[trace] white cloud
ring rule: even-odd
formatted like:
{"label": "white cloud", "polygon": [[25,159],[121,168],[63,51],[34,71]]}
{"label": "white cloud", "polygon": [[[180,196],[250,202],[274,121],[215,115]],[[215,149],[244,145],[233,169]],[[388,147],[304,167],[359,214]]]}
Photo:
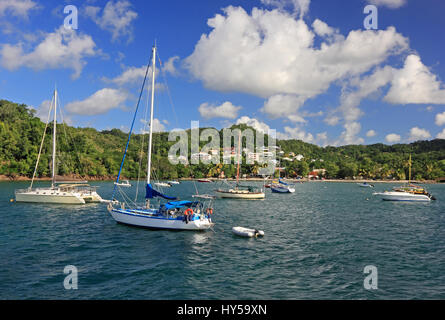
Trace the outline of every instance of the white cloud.
{"label": "white cloud", "polygon": [[308,143],[314,143],[314,138],[312,134],[305,131],[300,127],[297,126],[295,127],[284,126],[284,133],[281,133],[277,132],[277,138],[280,139],[284,140],[293,139],[301,140]]}
{"label": "white cloud", "polygon": [[94,115],[103,114],[111,110],[122,106],[122,104],[128,97],[127,93],[117,89],[107,88],[103,88],[84,100],[71,102],[66,105],[65,109],[69,112],[73,114],[84,115]]}
{"label": "white cloud", "polygon": [[391,87],[384,100],[394,104],[445,104],[445,90],[444,86],[437,78],[421,61],[419,56],[412,54],[406,57],[404,68],[394,71],[394,77],[391,83]]}
{"label": "white cloud", "polygon": [[389,143],[395,143],[400,141],[401,140],[401,136],[397,134],[393,133],[392,134],[388,134],[385,138],[385,140]]}
{"label": "white cloud", "polygon": [[[153,132],[165,132],[166,129],[163,123],[159,119],[155,118],[153,120]],[[146,131],[141,133],[147,133],[149,132],[149,128],[147,127]]]}
{"label": "white cloud", "polygon": [[34,9],[38,8],[37,3],[31,0],[0,0],[0,16],[3,16],[7,14],[10,14],[14,16],[19,16],[24,18],[28,18],[28,12],[33,9]]}
{"label": "white cloud", "polygon": [[345,130],[342,132],[339,138],[335,143],[335,145],[343,145],[360,144],[364,143],[364,139],[360,137],[357,137],[357,136],[361,130],[361,124],[357,122],[348,122],[344,124],[344,126]]}
{"label": "white cloud", "polygon": [[245,124],[253,128],[258,131],[266,133],[271,129],[267,124],[258,120],[254,118],[251,118],[247,116],[241,116],[236,122],[236,124]]}
{"label": "white cloud", "polygon": [[441,126],[445,124],[445,112],[441,113],[438,113],[435,118],[435,121],[436,125]]}
{"label": "white cloud", "polygon": [[[346,38],[340,35],[330,42],[323,42],[318,50],[313,43],[316,35],[302,19],[298,20],[284,11],[274,10],[270,11],[253,8],[250,15],[241,7],[226,7],[223,14],[218,14],[213,18],[208,20],[208,24],[212,29],[211,33],[202,35],[191,55],[185,59],[185,65],[193,76],[202,81],[207,88],[223,92],[232,91],[247,93],[267,99],[276,95],[293,95],[301,105],[307,100],[325,92],[333,82],[348,77],[360,75],[383,62],[390,56],[408,49],[408,40],[391,27],[386,30],[372,31],[359,30],[351,31]],[[318,32],[325,27],[320,20],[316,25]],[[284,111],[280,116],[288,116]],[[291,115],[296,110],[289,110]]]}
{"label": "white cloud", "polygon": [[445,127],[436,137],[436,138],[441,139],[445,139]]}
{"label": "white cloud", "polygon": [[281,10],[285,10],[288,6],[293,12],[294,17],[295,16],[299,14],[300,19],[308,12],[310,4],[310,0],[261,0],[261,2],[265,5],[275,7]]}
{"label": "white cloud", "polygon": [[49,109],[50,111],[52,101],[50,100],[44,100],[40,105],[38,108],[32,108],[36,111],[35,116],[39,118],[40,118],[41,121],[46,123],[49,119]]}
{"label": "white cloud", "polygon": [[334,116],[331,112],[323,121],[329,125],[332,126],[336,126],[340,121],[341,120],[340,117],[336,116]]}
{"label": "white cloud", "polygon": [[312,24],[312,27],[315,33],[322,38],[330,43],[337,41],[342,41],[344,40],[344,36],[340,34],[338,29],[331,27],[326,23],[317,18]]}
{"label": "white cloud", "polygon": [[340,99],[341,100],[341,104],[337,111],[341,111],[346,122],[355,121],[361,117],[363,113],[358,107],[363,99],[389,83],[393,76],[393,68],[387,66],[383,68],[378,68],[370,75],[361,79],[357,77],[352,79],[349,82],[349,86],[356,88],[355,90],[343,88]]}
{"label": "white cloud", "polygon": [[411,141],[425,140],[431,137],[431,135],[427,130],[416,127],[414,127],[410,129],[410,135],[408,139]]}
{"label": "white cloud", "polygon": [[[129,67],[123,71],[120,75],[112,79],[104,78],[103,79],[104,81],[111,82],[117,85],[121,86],[127,84],[131,84],[135,83],[140,82],[142,81],[145,75],[147,67],[148,66],[144,65],[140,67]],[[148,72],[148,76],[150,76],[152,72],[149,70]]]}
{"label": "white cloud", "polygon": [[73,79],[79,77],[82,70],[86,63],[84,59],[100,53],[95,49],[96,45],[90,36],[81,34],[73,30],[64,28],[62,25],[60,28],[51,33],[46,34],[42,42],[37,45],[34,50],[28,53],[24,53],[22,42],[16,45],[4,44],[0,46],[0,64],[5,68],[9,70],[14,70],[22,66],[26,66],[35,70],[65,68],[74,69]]}
{"label": "white cloud", "polygon": [[234,105],[230,102],[227,101],[220,105],[221,106],[217,106],[207,103],[203,103],[199,106],[198,110],[201,116],[206,119],[217,118],[223,118],[234,119],[237,117],[238,111],[243,107]]}
{"label": "white cloud", "polygon": [[177,70],[175,66],[175,62],[180,59],[179,56],[172,56],[174,57],[170,57],[163,65],[163,69],[164,71],[169,73],[173,75],[175,75],[177,74]]}
{"label": "white cloud", "polygon": [[267,114],[272,118],[286,117],[293,122],[299,122],[303,123],[307,121],[298,113],[298,109],[301,107],[305,100],[305,98],[301,96],[287,95],[278,94],[270,97],[265,103],[261,111]]}
{"label": "white cloud", "polygon": [[389,8],[394,9],[398,8],[406,4],[406,0],[368,0],[369,3],[379,6],[385,6]]}
{"label": "white cloud", "polygon": [[376,131],[371,129],[372,130],[367,131],[366,136],[368,137],[372,137],[376,136],[377,132],[376,134]]}
{"label": "white cloud", "polygon": [[135,11],[131,10],[132,5],[128,0],[120,1],[116,1],[110,0],[104,8],[101,17],[99,14],[102,8],[93,6],[86,6],[85,11],[86,15],[90,17],[101,29],[108,31],[112,33],[112,41],[116,41],[119,37],[128,37],[128,41],[131,41],[133,37],[133,31],[132,22],[136,19],[138,15]]}

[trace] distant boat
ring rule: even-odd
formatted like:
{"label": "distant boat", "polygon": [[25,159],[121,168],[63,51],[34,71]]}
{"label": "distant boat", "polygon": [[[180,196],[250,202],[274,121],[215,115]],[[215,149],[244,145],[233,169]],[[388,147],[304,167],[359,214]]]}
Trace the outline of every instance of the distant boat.
{"label": "distant boat", "polygon": [[410,183],[411,179],[411,154],[409,160],[409,175],[408,184],[398,187],[394,187],[392,191],[386,191],[379,193],[373,193],[373,195],[380,196],[382,200],[391,201],[411,201],[426,202],[437,199],[429,193],[427,191],[424,187],[418,186]]}
{"label": "distant boat", "polygon": [[278,183],[272,183],[270,186],[271,191],[275,193],[293,193],[295,192],[295,188],[292,186],[279,179]]}
{"label": "distant boat", "polygon": [[172,180],[167,182],[167,183],[171,185],[175,184],[176,185],[181,183],[178,181]]}
{"label": "distant boat", "polygon": [[265,193],[262,189],[252,186],[244,186],[239,184],[240,161],[241,157],[241,133],[239,134],[238,149],[238,160],[237,169],[236,184],[234,187],[226,189],[219,189],[215,190],[219,197],[223,198],[244,199],[252,199],[250,200],[259,199],[265,199]]}
{"label": "distant boat", "polygon": [[358,183],[356,184],[360,187],[371,187],[371,188],[375,186],[366,182],[362,182],[364,183]]}
{"label": "distant boat", "polygon": [[129,181],[130,180],[124,180],[123,182],[115,183],[117,182],[113,183],[118,186],[125,187],[131,187],[131,185]]}
{"label": "distant boat", "polygon": [[[127,202],[129,199],[128,194],[123,201],[118,201],[114,198],[116,187],[114,188],[112,198],[107,207],[113,219],[118,223],[141,227],[161,229],[198,231],[203,230],[207,230],[214,225],[211,216],[213,212],[212,200],[205,203],[199,201],[177,200],[176,197],[166,195],[153,188],[151,184],[151,171],[153,116],[155,86],[156,64],[156,46],[152,48],[151,79],[151,104],[148,146],[147,182],[146,187],[145,203],[139,205],[134,201]],[[118,183],[132,134],[132,132],[140,101],[148,75],[149,66],[147,66],[146,71],[133,120],[116,182]],[[151,202],[154,198],[170,200],[164,204],[157,201]]]}
{"label": "distant boat", "polygon": [[393,189],[393,191],[385,191],[381,193],[373,193],[373,195],[380,196],[383,200],[392,201],[412,201],[427,202],[435,199],[435,197],[428,193],[424,188],[418,186],[412,185],[408,185],[410,186],[405,186]]}
{"label": "distant boat", "polygon": [[55,89],[49,113],[54,109],[53,132],[52,155],[52,178],[51,187],[32,188],[37,170],[47,129],[50,119],[49,115],[43,135],[33,175],[29,188],[25,189],[19,189],[15,190],[15,196],[16,202],[46,203],[63,204],[83,204],[93,202],[100,202],[103,200],[96,191],[96,187],[89,186],[86,181],[78,182],[64,183],[56,181],[56,139],[57,117],[57,108],[58,94],[57,89]]}
{"label": "distant boat", "polygon": [[171,187],[172,185],[170,183],[166,182],[156,182],[154,183],[156,186],[165,187]]}
{"label": "distant boat", "polygon": [[209,179],[199,179],[196,181],[203,183],[212,183],[213,181]]}

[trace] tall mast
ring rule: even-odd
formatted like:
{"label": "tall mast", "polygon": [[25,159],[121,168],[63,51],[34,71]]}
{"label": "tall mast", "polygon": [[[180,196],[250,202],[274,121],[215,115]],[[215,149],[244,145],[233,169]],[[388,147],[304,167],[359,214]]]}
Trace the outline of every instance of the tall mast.
{"label": "tall mast", "polygon": [[410,153],[409,160],[409,178],[408,182],[410,185],[411,175],[411,155]]}
{"label": "tall mast", "polygon": [[147,179],[147,184],[151,183],[150,182],[151,174],[151,164],[152,142],[153,120],[154,98],[155,83],[156,53],[156,44],[152,49],[152,76],[151,97],[151,103],[150,122],[149,133],[148,154]]}
{"label": "tall mast", "polygon": [[53,125],[54,123],[53,134],[53,144],[52,163],[52,188],[54,188],[55,182],[56,159],[56,128],[57,122],[56,118],[57,114],[56,112],[57,106],[57,89],[55,89],[54,94],[54,120]]}
{"label": "tall mast", "polygon": [[239,176],[240,166],[241,154],[240,150],[241,146],[241,132],[239,133],[238,150],[238,156],[237,173],[237,185],[238,187]]}

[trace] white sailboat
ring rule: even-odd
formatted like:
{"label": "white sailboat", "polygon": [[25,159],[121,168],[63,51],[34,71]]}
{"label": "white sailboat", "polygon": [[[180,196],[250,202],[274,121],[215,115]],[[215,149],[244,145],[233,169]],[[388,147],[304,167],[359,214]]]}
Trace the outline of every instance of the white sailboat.
{"label": "white sailboat", "polygon": [[[74,182],[69,183],[56,181],[56,139],[57,117],[57,106],[58,96],[57,89],[55,89],[51,106],[49,111],[48,118],[42,139],[38,156],[30,187],[26,189],[19,189],[15,190],[15,198],[16,202],[46,203],[67,204],[83,204],[93,202],[101,202],[102,199],[96,191],[96,188],[90,186],[85,182],[81,182],[81,184]],[[53,131],[52,156],[52,178],[51,187],[32,188],[37,170],[46,133],[50,118],[51,110],[54,110]]]}
{"label": "white sailboat", "polygon": [[256,200],[257,199],[265,199],[265,192],[261,189],[256,187],[250,186],[243,186],[239,184],[239,177],[241,157],[241,150],[240,152],[241,144],[241,134],[239,135],[238,150],[238,159],[237,170],[236,183],[235,187],[226,189],[222,189],[222,188],[215,190],[219,197],[221,198],[244,199]]}
{"label": "white sailboat", "polygon": [[[117,185],[115,187],[112,200],[107,207],[113,219],[119,223],[134,226],[161,229],[188,230],[207,230],[215,224],[211,221],[211,216],[213,212],[213,205],[211,199],[205,203],[198,201],[170,201],[166,203],[155,205],[149,202],[155,198],[161,198],[169,200],[178,200],[174,197],[169,197],[154,189],[151,184],[151,168],[153,115],[155,86],[156,52],[156,45],[152,50],[152,75],[151,98],[150,126],[149,131],[148,155],[147,178],[145,204],[141,205],[133,203],[127,208],[128,202],[119,202],[114,197]],[[130,139],[140,100],[145,84],[149,67],[148,65],[138,102],[129,134],[119,173],[116,182],[119,183],[119,179]]]}
{"label": "white sailboat", "polygon": [[399,187],[394,187],[392,191],[386,191],[379,193],[374,193],[372,194],[382,198],[382,200],[391,201],[407,201],[428,202],[432,200],[436,200],[436,198],[429,193],[427,191],[425,188],[412,184],[411,183],[411,154],[409,160],[409,177],[407,185],[403,185]]}

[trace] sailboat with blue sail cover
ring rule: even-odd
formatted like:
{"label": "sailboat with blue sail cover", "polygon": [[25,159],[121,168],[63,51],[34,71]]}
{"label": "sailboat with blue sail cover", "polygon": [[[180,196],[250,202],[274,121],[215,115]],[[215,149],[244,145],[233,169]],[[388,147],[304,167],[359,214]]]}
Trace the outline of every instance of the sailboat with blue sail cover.
{"label": "sailboat with blue sail cover", "polygon": [[[139,206],[134,202],[129,205],[129,201],[125,201],[125,195],[123,201],[119,201],[114,198],[119,187],[119,179],[121,174],[128,148],[140,101],[146,81],[150,65],[148,65],[146,71],[127,142],[117,179],[113,192],[113,196],[107,207],[113,219],[120,223],[133,226],[161,229],[186,230],[206,230],[210,228],[214,225],[211,218],[213,211],[213,203],[211,198],[204,202],[198,201],[180,200],[175,197],[166,195],[154,188],[151,183],[152,132],[155,85],[156,53],[156,46],[154,46],[152,52],[151,69],[152,73],[150,121],[148,147],[148,155],[147,178],[145,189],[145,203]],[[161,203],[161,199],[169,201]]]}
{"label": "sailboat with blue sail cover", "polygon": [[294,193],[295,191],[295,187],[285,182],[280,178],[278,182],[279,183],[272,183],[270,186],[271,191],[275,193]]}

